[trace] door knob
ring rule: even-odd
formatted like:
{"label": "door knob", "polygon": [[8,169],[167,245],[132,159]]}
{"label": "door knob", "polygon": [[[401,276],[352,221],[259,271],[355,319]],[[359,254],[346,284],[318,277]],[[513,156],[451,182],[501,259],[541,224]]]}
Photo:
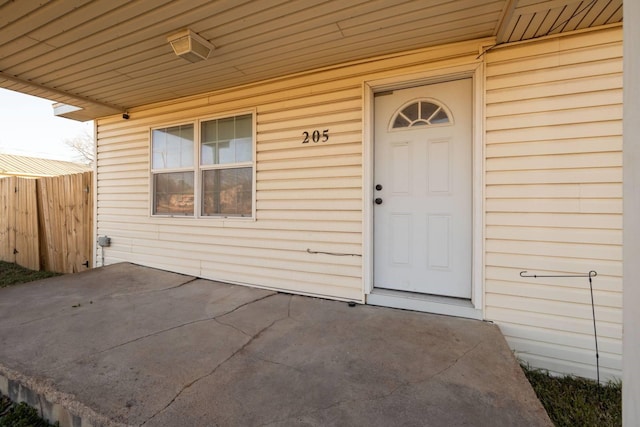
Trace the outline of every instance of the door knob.
{"label": "door knob", "polygon": [[383,202],[382,198],[376,198],[374,202],[379,205],[381,205]]}
{"label": "door knob", "polygon": [[378,191],[382,190],[383,187],[381,186],[383,185],[377,184],[375,187],[376,190]]}

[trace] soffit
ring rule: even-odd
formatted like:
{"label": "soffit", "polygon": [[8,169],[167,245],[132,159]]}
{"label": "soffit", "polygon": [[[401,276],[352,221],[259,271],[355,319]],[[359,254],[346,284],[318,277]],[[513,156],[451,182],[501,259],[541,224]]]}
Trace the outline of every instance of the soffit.
{"label": "soffit", "polygon": [[[160,0],[72,0],[43,2],[32,0],[11,1],[0,0],[0,86],[82,108],[58,108],[62,116],[82,120],[117,113],[138,106],[231,87],[350,61],[424,47],[497,35],[500,41],[513,41],[563,31],[620,21],[622,0],[421,0],[417,1],[325,0],[198,0],[182,1]],[[183,28],[190,28],[217,47],[207,61],[191,63],[174,55],[165,37]],[[583,9],[590,18],[580,18]]]}
{"label": "soffit", "polygon": [[521,41],[544,36],[622,22],[622,0],[520,0],[511,2],[507,11],[507,18],[498,33],[497,42],[502,43]]}

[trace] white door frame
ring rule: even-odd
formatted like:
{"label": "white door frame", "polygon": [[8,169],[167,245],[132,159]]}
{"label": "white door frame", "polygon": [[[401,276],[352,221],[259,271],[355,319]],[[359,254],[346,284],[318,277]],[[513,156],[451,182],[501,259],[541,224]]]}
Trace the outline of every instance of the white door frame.
{"label": "white door frame", "polygon": [[464,78],[472,78],[473,84],[472,101],[473,105],[472,118],[472,179],[472,277],[470,306],[461,305],[456,302],[449,304],[445,298],[424,303],[414,300],[404,302],[394,297],[382,297],[383,305],[482,319],[484,311],[484,295],[483,291],[484,273],[484,175],[485,168],[484,151],[484,63],[480,59],[468,63],[451,67],[363,82],[363,210],[364,217],[363,248],[363,275],[365,300],[369,303],[380,304],[381,298],[373,293],[373,231],[373,195],[374,177],[373,173],[374,157],[374,93],[436,83]]}

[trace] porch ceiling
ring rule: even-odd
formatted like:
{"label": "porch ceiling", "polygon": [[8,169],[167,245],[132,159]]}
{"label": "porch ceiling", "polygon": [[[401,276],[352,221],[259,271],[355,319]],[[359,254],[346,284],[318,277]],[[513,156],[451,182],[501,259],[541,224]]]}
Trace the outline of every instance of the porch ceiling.
{"label": "porch ceiling", "polygon": [[[117,113],[138,106],[235,86],[350,61],[417,48],[495,35],[498,43],[515,41],[622,21],[622,0],[420,0],[416,1],[326,0],[192,0],[186,1],[158,0],[73,0],[41,2],[34,0],[0,0],[0,87],[51,99],[65,105],[58,106],[56,114],[81,121]],[[190,28],[213,44],[215,49],[208,60],[192,64],[176,56],[167,42],[167,36],[183,28]]]}

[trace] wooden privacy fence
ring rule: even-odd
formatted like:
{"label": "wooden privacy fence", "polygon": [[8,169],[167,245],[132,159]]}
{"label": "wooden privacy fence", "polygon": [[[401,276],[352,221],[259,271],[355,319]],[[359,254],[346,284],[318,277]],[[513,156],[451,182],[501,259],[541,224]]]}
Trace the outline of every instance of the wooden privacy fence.
{"label": "wooden privacy fence", "polygon": [[82,271],[91,267],[93,218],[92,171],[78,174],[39,178],[35,179],[12,177],[0,179],[0,260],[16,263],[29,269],[71,273]]}

